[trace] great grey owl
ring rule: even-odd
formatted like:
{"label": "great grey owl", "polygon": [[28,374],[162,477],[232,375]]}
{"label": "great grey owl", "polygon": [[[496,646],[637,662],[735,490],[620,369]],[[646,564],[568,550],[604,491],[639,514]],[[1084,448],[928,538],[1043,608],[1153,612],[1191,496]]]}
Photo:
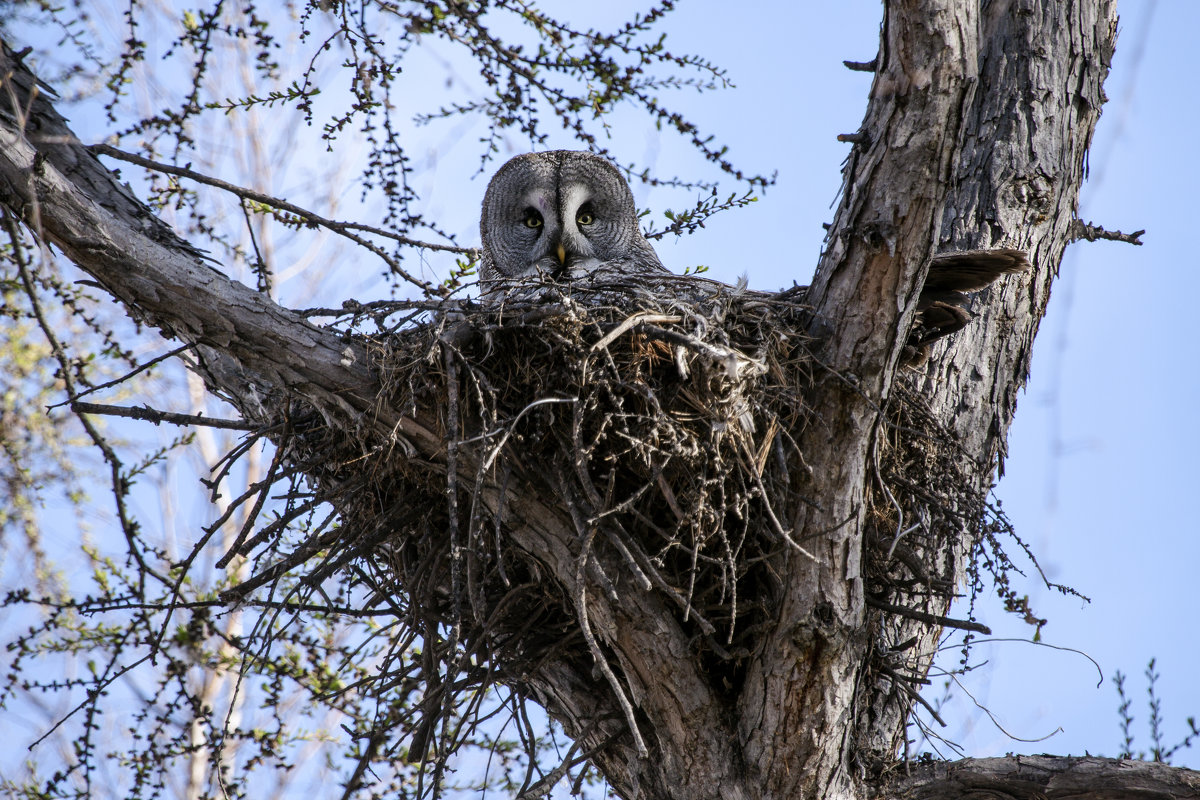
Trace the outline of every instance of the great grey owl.
{"label": "great grey owl", "polygon": [[539,277],[547,280],[576,281],[600,272],[617,275],[651,272],[666,273],[655,252],[641,232],[632,194],[622,174],[608,160],[587,152],[553,151],[519,155],[502,166],[492,178],[485,194],[480,222],[483,256],[480,273],[485,291],[507,281]]}
{"label": "great grey owl", "polygon": [[[483,252],[480,274],[484,297],[525,282],[550,281],[581,285],[586,279],[641,276],[640,287],[652,291],[671,285],[693,299],[720,291],[745,292],[715,282],[674,275],[665,269],[641,231],[632,194],[621,172],[606,159],[587,152],[562,150],[518,155],[498,169],[485,192],[480,223]],[[930,343],[963,328],[972,318],[968,295],[986,287],[1002,275],[1020,273],[1031,267],[1021,250],[999,249],[940,253],[932,259],[902,360],[911,366],[924,362]]]}

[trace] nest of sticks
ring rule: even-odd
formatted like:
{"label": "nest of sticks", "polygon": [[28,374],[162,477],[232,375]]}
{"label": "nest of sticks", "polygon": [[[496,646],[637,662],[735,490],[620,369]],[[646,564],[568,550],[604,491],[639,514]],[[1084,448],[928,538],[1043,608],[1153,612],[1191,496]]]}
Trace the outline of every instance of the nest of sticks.
{"label": "nest of sticks", "polygon": [[[675,292],[616,284],[588,288],[544,286],[491,303],[436,304],[398,301],[346,307],[341,325],[368,345],[385,386],[378,403],[402,413],[436,409],[436,427],[447,443],[448,465],[405,456],[398,443],[350,435],[301,415],[278,440],[282,460],[309,477],[306,490],[293,492],[294,518],[323,500],[334,504],[339,522],[313,526],[282,558],[274,547],[273,569],[299,569],[302,585],[317,587],[332,573],[350,571],[363,608],[392,610],[412,639],[423,639],[420,659],[396,659],[387,678],[424,681],[428,718],[447,705],[438,674],[460,674],[457,692],[502,677],[512,680],[548,658],[592,661],[577,610],[577,587],[560,584],[509,538],[503,498],[515,487],[567,508],[583,539],[611,554],[639,582],[662,594],[690,634],[698,655],[736,691],[742,666],[783,587],[773,565],[789,552],[806,557],[789,524],[804,496],[808,466],[797,442],[806,426],[820,423],[805,400],[815,382],[831,376],[815,356],[803,291],[767,295],[689,279]],[[864,557],[869,601],[878,609],[944,609],[958,579],[947,545],[981,520],[981,500],[957,468],[961,455],[912,392],[898,388],[878,442]],[[238,590],[247,591],[273,578],[265,568]]]}

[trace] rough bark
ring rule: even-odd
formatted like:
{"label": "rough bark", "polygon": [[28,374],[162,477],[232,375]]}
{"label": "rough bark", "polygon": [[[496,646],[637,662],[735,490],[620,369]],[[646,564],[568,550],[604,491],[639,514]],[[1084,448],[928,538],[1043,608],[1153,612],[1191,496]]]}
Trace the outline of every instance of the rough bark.
{"label": "rough bark", "polygon": [[889,389],[914,305],[937,233],[963,112],[975,85],[977,25],[973,4],[949,1],[888,3],[876,75],[862,131],[869,141],[853,155],[827,248],[809,295],[829,342],[826,358],[835,372],[810,399],[824,427],[814,426],[800,446],[812,468],[808,496],[821,498],[821,508],[797,503],[792,516],[794,529],[804,541],[811,541],[819,562],[796,559],[782,568],[788,576],[776,630],[766,639],[751,667],[738,718],[748,761],[761,771],[765,797],[852,796],[860,767],[853,765],[856,690],[871,643],[866,624],[861,567],[863,527],[879,411]]}
{"label": "rough bark", "polygon": [[958,762],[925,764],[913,767],[910,774],[898,776],[874,796],[883,800],[982,800],[1000,797],[1013,800],[1049,800],[1086,798],[1090,800],[1170,800],[1200,796],[1200,773],[1154,762],[1120,760],[1089,757],[1057,757],[1041,755],[980,759],[964,759]]}
{"label": "rough bark", "polygon": [[[799,506],[796,527],[802,532],[833,531],[821,543],[823,564],[792,564],[781,624],[756,665],[741,719],[752,763],[806,763],[812,771],[771,793],[851,794],[864,766],[853,754],[896,752],[905,706],[856,710],[856,687],[868,680],[860,555],[872,450],[880,425],[878,410],[891,391],[899,347],[930,250],[1010,246],[1031,251],[1035,274],[999,282],[979,309],[981,317],[948,346],[940,344],[926,371],[913,382],[931,402],[933,413],[963,444],[960,466],[981,494],[989,487],[1027,371],[1030,349],[1073,218],[1086,148],[1099,113],[1115,32],[1113,3],[989,3],[977,18],[973,3],[943,3],[889,3],[871,101],[846,173],[843,197],[810,298],[831,331],[828,360],[853,382],[829,381],[814,400],[828,427],[800,446],[814,455],[810,496],[821,497],[823,509]],[[917,652],[929,653],[938,631],[919,622],[887,620],[883,640],[890,645],[918,636]],[[973,542],[965,535],[942,556],[960,567]],[[845,733],[858,712],[859,739]],[[922,675],[929,661],[906,664]],[[845,743],[838,754],[828,744],[839,737]],[[798,672],[797,655],[811,659]]]}
{"label": "rough bark", "polygon": [[[921,621],[887,618],[868,610],[862,575],[864,520],[883,408],[899,380],[917,385],[930,398],[935,416],[960,439],[963,467],[980,491],[989,487],[1028,367],[1030,349],[1073,218],[1086,150],[1099,113],[1115,31],[1115,3],[1104,0],[993,2],[982,6],[960,0],[888,2],[878,67],[863,128],[847,169],[845,190],[810,299],[816,308],[831,376],[811,398],[822,424],[809,427],[801,449],[813,455],[807,495],[820,498],[820,508],[797,501],[787,514],[795,536],[811,543],[818,560],[791,555],[774,565],[784,585],[773,624],[760,638],[738,698],[723,697],[691,654],[688,637],[660,594],[618,577],[618,592],[589,591],[583,603],[635,706],[649,759],[628,736],[609,743],[625,726],[615,695],[592,675],[593,665],[549,660],[523,681],[587,748],[609,742],[593,757],[616,790],[629,798],[939,797],[987,786],[1015,796],[1065,796],[1069,786],[1104,787],[1149,768],[1104,760],[997,759],[924,767],[881,788],[868,769],[897,754],[908,702],[864,704],[872,648],[915,636],[928,646],[940,629]],[[74,137],[22,66],[5,49],[0,71],[16,102],[0,102],[0,201],[128,306],[130,315],[198,348],[198,371],[250,419],[269,419],[294,398],[303,398],[335,425],[369,427],[381,442],[399,442],[428,469],[446,471],[445,423],[437,407],[402,414],[377,402],[380,385],[366,351],[335,333],[320,329],[208,267],[200,254],[158,221]],[[931,251],[938,247],[1014,246],[1030,250],[1036,274],[1007,280],[978,306],[982,317],[917,376],[896,369]],[[483,500],[494,509],[503,505],[512,541],[565,586],[575,586],[579,533],[570,506],[533,489],[518,469],[515,480],[485,487]],[[1167,796],[1185,796],[1195,777],[1183,771],[1156,777]],[[972,543],[964,537],[940,555],[960,566]],[[621,576],[622,563],[598,550],[595,563],[609,576]],[[464,448],[457,457],[459,475],[474,475],[473,453]],[[911,670],[924,674],[932,649],[918,645]]]}
{"label": "rough bark", "polygon": [[[937,344],[927,367],[911,383],[934,404],[934,413],[960,444],[962,473],[973,476],[980,493],[990,488],[997,469],[1002,473],[1007,432],[1028,374],[1033,342],[1071,232],[1089,144],[1104,101],[1103,82],[1111,62],[1116,34],[1115,2],[1046,3],[984,3],[978,23],[980,43],[974,93],[963,110],[958,150],[948,178],[937,248],[950,250],[1007,246],[1026,250],[1035,268],[1031,275],[996,283],[974,308],[979,317],[949,344]],[[939,631],[892,620],[888,638],[894,642],[918,636],[917,649],[931,650]],[[886,748],[899,708],[879,709],[872,725],[874,746]],[[974,541],[966,537],[946,556],[961,565]]]}

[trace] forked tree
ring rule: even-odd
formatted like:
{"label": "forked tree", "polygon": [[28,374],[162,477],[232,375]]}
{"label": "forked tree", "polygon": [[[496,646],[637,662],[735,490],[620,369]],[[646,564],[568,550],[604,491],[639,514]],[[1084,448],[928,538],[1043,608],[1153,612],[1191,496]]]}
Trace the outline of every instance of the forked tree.
{"label": "forked tree", "polygon": [[[1014,757],[917,764],[903,762],[906,726],[944,629],[987,630],[976,619],[949,619],[951,601],[1007,526],[987,500],[1060,259],[1071,241],[1104,234],[1076,219],[1077,198],[1117,34],[1113,0],[887,1],[878,56],[866,114],[845,167],[843,191],[812,286],[772,294],[721,286],[653,292],[618,282],[584,291],[554,284],[504,302],[480,303],[461,288],[466,272],[441,285],[418,280],[390,250],[412,244],[402,198],[389,208],[395,231],[327,219],[268,194],[225,184],[173,160],[162,131],[182,137],[200,101],[137,128],[157,144],[146,156],[77,140],[14,42],[6,42],[0,67],[0,198],[8,239],[6,266],[52,345],[70,403],[83,420],[119,410],[85,399],[90,383],[48,319],[65,294],[38,268],[37,245],[64,255],[140,324],[159,330],[208,390],[236,409],[247,438],[222,469],[263,441],[272,443],[270,467],[234,503],[245,523],[224,543],[207,533],[179,560],[150,548],[127,507],[127,474],[109,449],[117,512],[128,546],[123,588],[63,605],[82,612],[129,610],[124,651],[109,638],[80,714],[103,709],[105,690],[146,659],[161,659],[167,671],[224,670],[243,676],[246,692],[304,691],[346,719],[345,796],[441,792],[449,757],[477,737],[499,691],[533,753],[513,795],[539,797],[566,776],[599,774],[621,798],[787,798],[966,797],[977,791],[1016,797],[1196,797],[1200,775],[1165,765],[1094,758]],[[301,313],[237,282],[165,223],[108,166],[157,171],[173,203],[200,189],[231,192],[250,216],[346,236],[421,290],[419,299],[378,300]],[[661,17],[659,10],[610,38],[578,32],[510,2],[545,38],[536,55],[508,47],[485,27],[482,4],[401,4],[408,32],[469,41],[497,96],[476,110],[535,133],[534,96],[546,101],[591,146],[579,113],[631,99],[686,135],[692,131],[614,58],[696,65],[632,40]],[[910,333],[932,257],[940,252],[1005,248],[1027,252],[1032,270],[1004,278],[974,298],[970,325],[917,354]],[[254,782],[225,758],[239,742],[270,759],[270,739],[196,704],[190,713],[207,720],[177,752],[148,743],[133,779],[137,793],[150,793],[176,758],[202,763],[225,793],[254,793]],[[313,2],[304,15],[335,14],[357,49],[360,100],[390,80],[369,32],[354,28],[362,8]],[[326,672],[279,654],[321,650],[304,626],[345,621],[377,626],[363,650],[331,648]],[[542,763],[525,704],[538,704],[574,740],[564,760]],[[73,764],[48,787],[63,795],[89,783],[103,754],[85,730]],[[188,17],[186,38],[201,56],[221,33],[220,11]],[[192,592],[196,560],[211,551],[225,580],[209,595]],[[593,93],[570,98],[545,81],[554,70],[586,77]],[[220,618],[250,611],[258,622],[241,635],[221,635]],[[277,102],[312,103],[304,75]],[[406,164],[374,162],[381,179],[405,180]],[[219,423],[143,410],[155,422]],[[375,154],[388,154],[384,125],[374,130]],[[677,223],[693,224],[713,207],[702,205]],[[356,653],[371,651],[370,669],[356,670]]]}

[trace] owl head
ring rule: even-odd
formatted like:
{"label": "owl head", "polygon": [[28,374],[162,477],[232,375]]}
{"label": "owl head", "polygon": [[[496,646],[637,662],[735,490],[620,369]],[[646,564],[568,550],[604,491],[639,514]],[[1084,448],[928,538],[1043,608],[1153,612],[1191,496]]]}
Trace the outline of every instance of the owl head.
{"label": "owl head", "polygon": [[501,167],[491,179],[484,197],[480,223],[483,254],[481,277],[484,283],[530,277],[567,281],[576,280],[602,268],[627,272],[663,269],[653,249],[641,233],[632,194],[622,174],[608,160],[587,152],[553,151],[516,156]]}

